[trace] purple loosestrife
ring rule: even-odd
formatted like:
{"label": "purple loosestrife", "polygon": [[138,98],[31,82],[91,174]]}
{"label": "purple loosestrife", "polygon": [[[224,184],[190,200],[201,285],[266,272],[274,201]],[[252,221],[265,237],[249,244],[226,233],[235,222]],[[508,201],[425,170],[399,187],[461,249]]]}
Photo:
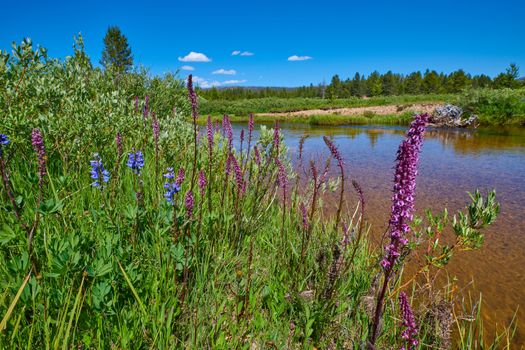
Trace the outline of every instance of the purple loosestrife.
{"label": "purple loosestrife", "polygon": [[390,245],[386,247],[386,254],[380,265],[386,269],[392,268],[400,254],[400,249],[409,242],[405,236],[410,230],[408,224],[413,218],[414,204],[416,184],[416,178],[418,171],[419,154],[421,149],[425,127],[429,116],[425,114],[416,116],[407,133],[406,138],[400,145],[397,155],[397,161],[394,181],[394,193],[392,197],[392,204],[391,217],[389,221],[390,235],[391,240]]}
{"label": "purple loosestrife", "polygon": [[135,174],[140,175],[140,171],[144,166],[144,160],[142,152],[140,150],[135,153],[133,148],[131,153],[128,153],[128,160],[126,165],[131,169],[132,169]]}
{"label": "purple loosestrife", "polygon": [[38,163],[39,187],[42,188],[46,174],[46,154],[44,142],[42,134],[40,129],[35,128],[32,132],[32,145],[34,150],[37,155]]}
{"label": "purple loosestrife", "polygon": [[246,189],[246,185],[243,176],[243,174],[236,158],[233,154],[230,154],[230,162],[233,166],[234,173],[235,175],[235,179],[238,191],[239,196],[240,195],[244,194]]}
{"label": "purple loosestrife", "polygon": [[149,113],[149,97],[147,94],[145,98],[145,103],[143,109],[143,117],[144,121],[146,121],[148,117]]}
{"label": "purple loosestrife", "polygon": [[280,137],[279,122],[277,121],[275,122],[274,133],[274,137],[273,144],[276,151],[276,155],[278,156],[279,155]]}
{"label": "purple loosestrife", "polygon": [[158,143],[159,135],[160,132],[158,120],[155,113],[153,113],[152,116],[152,127],[154,139],[156,147],[158,147]]}
{"label": "purple loosestrife", "polygon": [[405,329],[402,333],[402,338],[407,342],[407,347],[402,347],[401,350],[412,350],[416,348],[419,343],[416,338],[418,331],[414,318],[414,316],[405,292],[401,292],[399,295],[399,299],[400,309],[403,321],[403,325]]}
{"label": "purple loosestrife", "polygon": [[184,168],[181,167],[178,172],[177,177],[175,181],[176,184],[180,186],[184,180],[185,178],[185,172]]}
{"label": "purple loosestrife", "polygon": [[231,171],[231,153],[227,156],[225,167],[225,171],[227,178],[230,175]]}
{"label": "purple loosestrife", "polygon": [[304,202],[301,202],[299,206],[302,218],[302,228],[306,231],[308,231],[310,225],[309,224],[306,206],[305,206]]}
{"label": "purple loosestrife", "polygon": [[248,134],[247,153],[245,165],[245,169],[246,168],[250,155],[251,147],[251,143],[253,134],[254,126],[254,118],[252,113],[251,112],[249,116],[248,129]]}
{"label": "purple loosestrife", "polygon": [[198,114],[197,97],[193,85],[192,77],[191,73],[188,77],[187,84],[188,96],[191,104],[192,112],[192,116],[195,122]]}
{"label": "purple loosestrife", "polygon": [[123,154],[122,137],[120,133],[121,132],[117,132],[115,140],[116,145],[117,149],[117,159],[120,164],[120,160]]}
{"label": "purple loosestrife", "polygon": [[91,185],[93,187],[99,187],[102,191],[105,187],[104,183],[105,184],[109,182],[110,176],[109,171],[104,168],[102,160],[98,153],[94,153],[94,159],[90,161],[91,169],[90,173],[91,177],[94,181]]}
{"label": "purple loosestrife", "polygon": [[199,173],[198,184],[200,191],[202,197],[204,197],[206,189],[207,181],[206,183],[206,178],[204,172],[201,170]]}
{"label": "purple loosestrife", "polygon": [[341,175],[341,186],[339,203],[336,216],[336,226],[339,225],[342,207],[343,206],[344,194],[345,175],[344,170],[344,163],[341,155],[337,147],[328,137],[324,136],[323,138],[325,143],[329,149],[333,157],[337,160]]}
{"label": "purple loosestrife", "polygon": [[207,123],[207,127],[206,129],[207,137],[208,144],[209,156],[211,162],[213,149],[214,141],[214,134],[213,125],[212,121],[211,116],[208,116]]}
{"label": "purple loosestrife", "polygon": [[187,214],[188,218],[192,218],[193,216],[194,201],[194,197],[192,191],[190,190],[186,193],[185,200],[185,205],[187,212]]}
{"label": "purple loosestrife", "polygon": [[394,182],[394,193],[392,199],[392,206],[391,217],[389,221],[390,243],[386,248],[386,254],[381,262],[384,272],[384,278],[382,287],[377,298],[377,302],[371,334],[369,341],[372,346],[374,346],[379,333],[379,324],[382,316],[384,299],[393,268],[400,254],[400,249],[408,243],[406,236],[410,229],[408,224],[413,217],[417,170],[419,161],[419,155],[421,148],[426,125],[429,117],[427,113],[421,115],[416,115],[410,126],[405,138],[399,147],[397,154]]}
{"label": "purple loosestrife", "polygon": [[255,161],[258,166],[260,166],[261,162],[261,158],[259,150],[257,146],[254,146],[254,151]]}
{"label": "purple loosestrife", "polygon": [[222,124],[223,130],[228,140],[228,145],[230,150],[232,148],[233,138],[233,133],[232,126],[229,119],[228,115],[225,114],[223,117]]}
{"label": "purple loosestrife", "polygon": [[166,191],[164,195],[165,198],[169,204],[174,205],[174,198],[176,194],[180,191],[180,183],[177,183],[177,181],[173,181],[175,176],[174,175],[173,168],[167,168],[167,173],[163,175],[166,180],[166,183],[164,184],[164,188]]}

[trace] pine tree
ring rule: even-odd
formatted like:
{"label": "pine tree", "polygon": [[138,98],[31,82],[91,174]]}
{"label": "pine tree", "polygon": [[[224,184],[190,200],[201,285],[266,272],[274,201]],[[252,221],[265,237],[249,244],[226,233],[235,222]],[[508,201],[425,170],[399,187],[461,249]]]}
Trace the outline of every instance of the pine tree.
{"label": "pine tree", "polygon": [[106,70],[114,70],[119,73],[129,72],[133,65],[133,59],[130,46],[129,46],[127,38],[123,35],[118,27],[114,26],[108,28],[107,32],[104,38],[104,49],[102,53],[102,57],[100,62]]}

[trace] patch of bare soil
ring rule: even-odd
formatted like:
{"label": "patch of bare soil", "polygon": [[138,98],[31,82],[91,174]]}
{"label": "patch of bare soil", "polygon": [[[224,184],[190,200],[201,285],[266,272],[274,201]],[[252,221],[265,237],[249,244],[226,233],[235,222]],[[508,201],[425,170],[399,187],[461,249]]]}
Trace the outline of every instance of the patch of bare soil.
{"label": "patch of bare soil", "polygon": [[290,112],[264,113],[255,114],[261,116],[290,117],[303,117],[307,118],[316,115],[336,115],[347,116],[362,115],[366,113],[373,113],[379,115],[388,115],[399,114],[407,112],[422,113],[432,113],[436,107],[442,105],[442,103],[420,103],[416,104],[393,105],[381,106],[375,106],[361,107],[345,108],[323,109],[306,110]]}

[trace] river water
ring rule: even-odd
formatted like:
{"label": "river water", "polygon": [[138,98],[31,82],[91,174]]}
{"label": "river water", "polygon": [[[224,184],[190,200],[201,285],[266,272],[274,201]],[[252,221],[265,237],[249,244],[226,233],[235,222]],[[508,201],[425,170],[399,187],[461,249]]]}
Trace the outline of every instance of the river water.
{"label": "river water", "polygon": [[[420,161],[420,170],[417,180],[416,207],[418,214],[423,214],[426,207],[437,213],[446,207],[451,214],[465,207],[469,199],[467,192],[478,189],[485,194],[492,189],[496,189],[497,199],[501,205],[501,210],[496,222],[485,231],[485,243],[479,251],[462,252],[455,254],[447,270],[450,277],[457,276],[459,287],[469,286],[462,291],[466,294],[470,291],[475,299],[482,293],[484,324],[492,333],[497,325],[509,324],[516,311],[519,322],[515,341],[516,345],[525,343],[525,328],[522,324],[525,320],[525,128],[509,129],[494,127],[474,130],[458,129],[429,129],[426,134]],[[299,124],[280,124],[292,159],[297,159],[299,141],[302,136],[308,135],[304,145],[304,159],[326,159],[328,151],[322,139],[323,135],[332,136],[344,158],[347,176],[357,181],[363,189],[367,204],[366,218],[372,228],[372,236],[378,237],[385,231],[391,204],[390,200],[393,181],[393,168],[397,149],[404,136],[406,128],[401,126],[344,126],[330,127]],[[350,204],[357,201],[355,194],[349,192],[347,200]],[[235,124],[234,128],[238,138],[238,132],[247,125]]]}

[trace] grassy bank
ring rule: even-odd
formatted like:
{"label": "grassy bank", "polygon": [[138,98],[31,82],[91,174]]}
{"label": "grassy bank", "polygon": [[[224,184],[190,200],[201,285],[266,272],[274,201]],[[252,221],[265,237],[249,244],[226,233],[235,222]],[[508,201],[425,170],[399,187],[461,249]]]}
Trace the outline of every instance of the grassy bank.
{"label": "grassy bank", "polygon": [[426,95],[411,95],[378,97],[374,97],[365,99],[361,98],[336,99],[332,100],[328,99],[310,98],[272,98],[250,99],[231,101],[209,100],[202,100],[200,103],[200,110],[201,114],[206,115],[210,114],[215,115],[227,114],[237,116],[246,116],[250,113],[259,113],[290,112],[303,110],[320,109],[346,108],[390,105],[418,103],[443,102],[452,99],[454,95],[440,94],[438,95],[432,94]]}
{"label": "grassy bank", "polygon": [[324,99],[306,99],[298,98],[282,99],[274,98],[252,99],[232,101],[204,101],[201,113],[212,115],[216,120],[221,118],[224,113],[229,114],[234,122],[247,122],[249,113],[258,113],[256,120],[262,122],[271,122],[278,120],[289,122],[308,123],[314,125],[372,124],[408,124],[410,113],[404,112],[382,115],[371,112],[364,112],[360,115],[342,115],[338,112],[328,114],[308,116],[298,115],[264,115],[264,113],[279,113],[303,111],[317,109],[328,110],[338,108],[368,107],[397,105],[402,106],[418,103],[449,103],[457,105],[463,108],[466,115],[477,114],[479,125],[525,125],[525,89],[479,89],[475,90],[466,90],[462,94],[452,95],[413,95],[382,97],[366,99],[357,98],[332,100]]}
{"label": "grassy bank", "polygon": [[[228,118],[224,119],[222,131],[209,127],[204,137],[198,137],[193,126],[182,121],[190,113],[172,113],[172,104],[162,113],[156,113],[154,100],[141,95],[137,101],[121,81],[135,77],[112,76],[92,68],[78,54],[63,65],[37,58],[33,66],[13,58],[6,58],[7,67],[1,76],[5,94],[0,94],[0,101],[6,114],[0,130],[0,260],[0,348],[68,349],[73,348],[167,349],[296,348],[362,348],[377,330],[375,342],[378,349],[408,346],[403,334],[408,326],[420,349],[446,347],[469,349],[483,342],[483,326],[478,317],[466,318],[467,303],[455,308],[456,288],[421,288],[414,281],[431,278],[450,261],[453,252],[479,248],[483,241],[482,229],[496,218],[498,206],[493,195],[474,194],[469,205],[451,221],[443,215],[415,219],[398,258],[389,270],[380,264],[386,254],[384,248],[370,244],[364,193],[345,176],[337,148],[329,138],[324,140],[332,155],[327,159],[302,160],[306,171],[292,172],[285,141],[278,129],[262,128],[256,141],[249,130],[236,150]],[[426,259],[413,270],[425,272],[403,278],[404,267],[417,249]],[[443,227],[451,227],[455,244],[447,247],[440,238]],[[339,198],[336,214],[323,210],[333,191]],[[509,348],[510,331],[495,340],[495,348]],[[347,204],[345,194],[356,190],[361,200]],[[175,90],[176,100],[186,98],[188,92]],[[149,80],[142,86],[135,81],[134,88],[150,89]],[[445,321],[435,315],[446,315]]]}
{"label": "grassy bank", "polygon": [[[361,115],[346,116],[335,114],[322,115],[304,116],[293,116],[277,117],[269,115],[259,115],[254,118],[255,122],[260,123],[273,123],[276,121],[291,123],[301,123],[320,126],[355,125],[378,124],[404,125],[408,125],[412,119],[413,114],[409,112],[409,113],[386,115],[379,115],[372,113]],[[232,122],[241,123],[247,123],[250,117],[232,116],[230,118]],[[211,117],[214,122],[219,122],[222,120],[222,116],[215,115]],[[200,126],[205,124],[205,120],[200,120],[199,122]]]}

